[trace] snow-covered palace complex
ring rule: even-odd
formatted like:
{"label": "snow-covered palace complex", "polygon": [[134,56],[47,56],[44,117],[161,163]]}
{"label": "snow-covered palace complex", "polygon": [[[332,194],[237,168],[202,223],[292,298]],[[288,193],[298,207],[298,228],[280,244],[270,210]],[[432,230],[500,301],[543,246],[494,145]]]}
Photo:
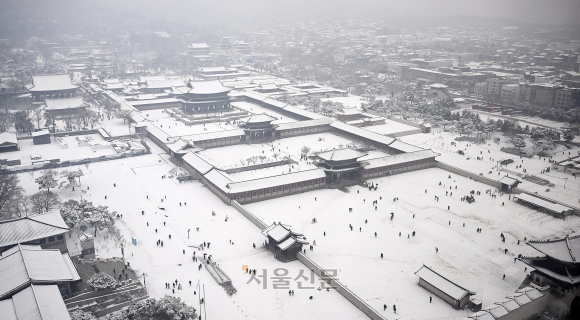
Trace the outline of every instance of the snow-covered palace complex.
{"label": "snow-covered palace complex", "polygon": [[[141,130],[145,130],[147,136],[171,155],[226,203],[236,200],[242,204],[319,188],[344,186],[358,183],[367,178],[391,175],[435,166],[435,158],[438,153],[402,142],[394,138],[375,133],[328,117],[290,106],[252,92],[236,96],[238,101],[250,101],[275,112],[301,121],[273,124],[278,119],[265,114],[253,115],[240,125],[239,129],[184,135],[172,136],[154,122],[146,121],[137,109],[132,112],[132,119]],[[311,168],[262,177],[248,176],[241,180],[233,180],[225,170],[221,169],[205,157],[201,151],[211,148],[227,148],[232,145],[270,143],[275,145],[277,139],[316,134],[325,132],[345,137],[360,144],[360,148],[382,151],[379,155],[372,157],[351,147],[345,147],[312,154],[308,158],[315,165]],[[285,159],[280,158],[273,162],[254,164],[239,169],[243,171],[250,171],[270,167],[294,163],[296,159],[290,156]],[[195,97],[195,90],[189,89],[190,99],[203,104],[205,93]],[[227,109],[235,116],[236,111],[228,107],[217,109],[223,111],[219,118],[228,118]],[[213,80],[213,91],[222,93],[227,91],[217,87]],[[190,111],[188,104],[184,104],[183,112]],[[211,102],[216,97],[209,95],[207,99]],[[124,102],[117,97],[111,96],[118,102]],[[191,87],[197,86],[196,82],[190,82]],[[221,97],[220,102],[230,100]]]}

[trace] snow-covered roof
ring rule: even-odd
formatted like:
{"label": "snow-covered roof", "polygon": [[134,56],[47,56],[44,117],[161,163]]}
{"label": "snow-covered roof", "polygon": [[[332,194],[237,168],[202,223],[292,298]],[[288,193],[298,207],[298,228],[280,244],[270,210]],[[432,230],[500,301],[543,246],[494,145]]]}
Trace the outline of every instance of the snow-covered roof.
{"label": "snow-covered roof", "polygon": [[438,153],[436,153],[429,149],[424,150],[407,153],[392,155],[373,159],[365,160],[369,163],[363,168],[368,169],[387,166],[414,161],[432,158],[441,155]]}
{"label": "snow-covered roof", "polygon": [[34,92],[43,91],[65,90],[70,89],[76,89],[77,87],[72,84],[69,75],[65,74],[59,75],[32,75],[33,87],[29,90]]}
{"label": "snow-covered roof", "polygon": [[19,245],[6,251],[2,255],[0,259],[0,298],[6,298],[17,292],[30,283],[50,283],[75,281],[80,279],[78,272],[70,260],[69,254],[62,254],[59,249],[43,250],[38,246],[22,245]]}
{"label": "snow-covered roof", "polygon": [[12,299],[6,299],[8,300],[4,300],[0,301],[0,313],[2,316],[4,320],[18,320]]}
{"label": "snow-covered roof", "polygon": [[305,128],[323,125],[329,125],[335,121],[334,119],[330,118],[321,118],[323,119],[318,119],[302,121],[292,122],[277,124],[277,128],[274,130],[279,131],[293,129]]}
{"label": "snow-covered roof", "polygon": [[326,161],[341,161],[345,160],[356,159],[367,155],[367,153],[363,153],[353,149],[347,148],[340,149],[336,149],[324,152],[316,153],[316,156]]}
{"label": "snow-covered roof", "polygon": [[218,170],[214,168],[213,169],[206,173],[204,176],[206,179],[226,193],[228,192],[227,185],[233,181],[225,174],[219,170]]}
{"label": "snow-covered roof", "polygon": [[566,212],[572,210],[572,209],[566,206],[554,203],[549,202],[534,196],[523,193],[517,195],[515,195],[514,198],[517,198],[540,207],[544,208],[557,213],[561,213]]}
{"label": "snow-covered roof", "polygon": [[46,135],[50,134],[49,130],[45,129],[43,130],[37,131],[32,133],[33,138],[34,137]]}
{"label": "snow-covered roof", "polygon": [[507,295],[506,298],[508,298],[512,299],[517,302],[520,306],[524,304],[528,303],[532,301],[533,300],[524,293],[516,293],[512,295]]}
{"label": "snow-covered roof", "polygon": [[294,106],[288,105],[284,107],[284,111],[285,110],[294,114],[297,115],[310,119],[323,119],[328,118],[324,116],[307,110],[298,108]]}
{"label": "snow-covered roof", "polygon": [[291,246],[297,242],[293,237],[290,237],[284,241],[277,246],[282,250],[285,250],[289,248]]}
{"label": "snow-covered roof", "polygon": [[190,48],[194,48],[198,49],[205,48],[211,48],[205,43],[193,43],[188,47]]}
{"label": "snow-covered roof", "polygon": [[310,180],[322,178],[326,177],[324,170],[320,169],[313,169],[311,170],[301,171],[293,173],[285,174],[257,179],[230,183],[226,186],[230,189],[230,193],[236,193],[254,190],[258,190],[273,187],[285,185]]}
{"label": "snow-covered roof", "polygon": [[262,114],[254,114],[250,116],[246,122],[247,123],[255,123],[270,122],[276,120],[277,120],[277,118],[270,116],[264,113],[260,113]]}
{"label": "snow-covered roof", "polygon": [[220,139],[232,137],[244,136],[246,132],[242,129],[233,129],[235,130],[230,130],[210,132],[192,135],[186,136],[182,136],[182,138],[189,140],[193,142],[203,141],[215,139]]}
{"label": "snow-covered roof", "polygon": [[501,305],[509,312],[510,312],[520,307],[520,306],[515,300],[511,299],[505,299],[505,300],[497,302],[494,303],[497,305]]}
{"label": "snow-covered roof", "polygon": [[[539,241],[535,240],[531,240],[527,242],[527,244],[546,255],[558,260],[563,261],[569,263],[580,263],[580,234],[577,235],[569,236],[560,239],[554,240]],[[516,196],[518,197],[522,195],[521,194]]]}
{"label": "snow-covered roof", "polygon": [[129,105],[133,106],[150,105],[166,103],[182,102],[181,101],[175,98],[165,98],[163,99],[150,99],[135,101],[128,102]]}
{"label": "snow-covered roof", "polygon": [[485,309],[484,310],[490,313],[496,319],[505,315],[508,314],[508,310],[506,310],[506,308],[501,305],[493,305],[495,306],[491,306]]}
{"label": "snow-covered roof", "polygon": [[55,99],[47,99],[45,100],[46,106],[45,110],[59,110],[79,108],[83,107],[84,102],[82,97],[69,97],[71,98]]}
{"label": "snow-covered roof", "polygon": [[395,139],[390,137],[386,136],[373,132],[363,129],[349,125],[340,121],[336,121],[331,124],[331,127],[369,140],[385,145],[389,145],[395,141]]}
{"label": "snow-covered roof", "polygon": [[540,291],[535,288],[529,287],[529,286],[517,290],[516,292],[519,293],[524,293],[532,300],[534,300],[543,297],[543,295]]}
{"label": "snow-covered roof", "polygon": [[196,153],[190,152],[188,153],[182,157],[184,163],[189,165],[203,175],[204,175],[208,172],[214,167],[210,164],[198,154]]}
{"label": "snow-covered roof", "polygon": [[189,85],[192,89],[188,93],[201,94],[209,94],[226,93],[230,91],[231,89],[224,86],[222,84],[219,80],[214,80],[212,81],[189,81]]}
{"label": "snow-covered roof", "polygon": [[154,89],[160,89],[167,88],[184,86],[185,85],[184,81],[180,78],[178,79],[174,79],[152,80],[147,80],[146,82],[147,88]]}
{"label": "snow-covered roof", "polygon": [[12,302],[14,311],[16,315],[16,319],[37,320],[70,320],[70,316],[61,295],[57,285],[31,285],[31,286],[14,295],[11,300],[6,300]]}
{"label": "snow-covered roof", "polygon": [[499,181],[500,183],[505,184],[511,186],[512,186],[520,182],[520,181],[514,178],[506,176],[503,176]]}
{"label": "snow-covered roof", "polygon": [[263,102],[268,104],[273,107],[282,108],[286,107],[288,104],[284,102],[272,98],[268,98],[263,101]]}
{"label": "snow-covered roof", "polygon": [[443,292],[453,298],[453,299],[460,300],[470,293],[468,290],[458,285],[439,274],[427,266],[423,265],[415,274],[426,282],[430,284],[437,289]]}
{"label": "snow-covered roof", "polygon": [[389,147],[397,150],[403,152],[413,152],[423,150],[425,149],[397,140],[396,140],[390,144]]}
{"label": "snow-covered roof", "polygon": [[485,311],[480,311],[473,314],[469,315],[468,314],[468,318],[479,320],[495,320],[495,319],[489,312]]}
{"label": "snow-covered roof", "polygon": [[31,216],[10,220],[0,221],[0,247],[3,247],[57,235],[70,231],[70,229],[65,224],[59,211],[54,211],[43,215]]}
{"label": "snow-covered roof", "polygon": [[346,115],[351,115],[362,114],[362,112],[355,107],[350,107],[352,108],[344,108],[340,111],[337,112],[337,114]]}
{"label": "snow-covered roof", "polygon": [[[240,93],[241,96],[245,96],[252,99],[260,101],[264,101],[264,100],[268,99],[268,96],[264,94],[259,93],[254,91],[248,91]],[[232,94],[235,95],[235,94],[236,93]]]}
{"label": "snow-covered roof", "polygon": [[281,224],[277,224],[275,223],[263,231],[262,232],[265,236],[269,236],[270,237],[277,242],[281,241],[290,235],[291,233],[290,229]]}
{"label": "snow-covered roof", "polygon": [[8,132],[2,132],[4,133],[0,133],[0,145],[7,143],[10,144],[17,144],[17,139],[16,134]]}

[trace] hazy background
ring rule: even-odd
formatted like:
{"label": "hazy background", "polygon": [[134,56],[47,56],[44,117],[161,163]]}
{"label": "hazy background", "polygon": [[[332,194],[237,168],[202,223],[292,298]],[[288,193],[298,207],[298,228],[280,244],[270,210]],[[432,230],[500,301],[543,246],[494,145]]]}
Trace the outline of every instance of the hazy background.
{"label": "hazy background", "polygon": [[395,23],[417,23],[435,21],[446,22],[442,17],[457,16],[470,16],[490,18],[510,19],[517,22],[559,24],[580,23],[580,0],[101,0],[100,3],[109,7],[129,11],[134,11],[146,16],[173,20],[186,23],[203,24],[249,24],[270,23],[282,20],[351,19],[361,19],[391,21]]}

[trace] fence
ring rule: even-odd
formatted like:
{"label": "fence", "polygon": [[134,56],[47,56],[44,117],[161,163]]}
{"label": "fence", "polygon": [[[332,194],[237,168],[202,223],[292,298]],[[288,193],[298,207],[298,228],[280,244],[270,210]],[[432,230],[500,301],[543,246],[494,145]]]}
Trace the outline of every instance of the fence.
{"label": "fence", "polygon": [[373,308],[332,276],[330,275],[313,261],[302,253],[298,253],[297,257],[299,261],[303,263],[306,267],[312,270],[323,280],[331,286],[344,297],[356,307],[371,319],[376,320],[386,320],[386,318],[381,315]]}

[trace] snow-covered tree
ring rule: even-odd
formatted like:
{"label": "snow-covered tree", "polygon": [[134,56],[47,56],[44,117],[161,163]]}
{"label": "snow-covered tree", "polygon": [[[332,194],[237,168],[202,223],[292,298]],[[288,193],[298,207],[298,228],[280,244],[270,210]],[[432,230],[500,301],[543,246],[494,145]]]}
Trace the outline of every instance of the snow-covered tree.
{"label": "snow-covered tree", "polygon": [[84,199],[79,202],[75,200],[69,200],[62,204],[60,211],[64,221],[70,228],[77,228],[84,232],[91,227],[95,228],[95,237],[98,230],[103,230],[112,227],[114,224],[114,217],[117,212],[109,212],[108,206],[94,206],[93,203]]}
{"label": "snow-covered tree", "polygon": [[83,310],[76,310],[71,313],[70,314],[71,320],[97,320],[97,318],[90,313],[82,311]]}
{"label": "snow-covered tree", "polygon": [[168,320],[188,320],[197,319],[196,309],[187,305],[179,298],[167,295],[160,299],[156,299],[152,298],[133,303],[127,307],[119,311],[111,313],[104,318],[104,320],[140,320],[145,319]]}
{"label": "snow-covered tree", "polygon": [[311,149],[311,148],[307,146],[303,146],[301,149],[301,153],[305,155],[306,156],[310,153]]}
{"label": "snow-covered tree", "polygon": [[555,145],[553,140],[546,138],[539,138],[541,139],[534,140],[533,145],[534,149],[538,149],[542,151],[540,152],[543,153],[547,150],[551,150],[554,149]]}
{"label": "snow-covered tree", "polygon": [[42,190],[30,196],[30,202],[32,205],[32,209],[35,213],[40,214],[51,211],[58,208],[61,202],[59,196],[52,192],[44,190]]}
{"label": "snow-covered tree", "polygon": [[[74,188],[80,186],[80,177],[84,175],[83,171],[79,168],[78,170],[65,170],[61,171],[60,176],[65,178],[65,180],[60,182],[59,187],[59,188],[64,189],[73,189],[74,192]],[[78,182],[77,180],[78,177]]]}
{"label": "snow-covered tree", "polygon": [[39,186],[39,190],[43,189],[47,189],[48,192],[50,192],[50,188],[54,188],[58,186],[58,182],[55,178],[58,174],[57,172],[51,169],[50,169],[43,171],[42,175],[39,177],[35,179],[35,181]]}
{"label": "snow-covered tree", "polygon": [[15,201],[17,201],[19,197],[23,195],[23,190],[20,186],[20,181],[17,175],[7,170],[3,169],[0,172],[0,217],[4,217],[8,219],[12,218],[14,207]]}
{"label": "snow-covered tree", "polygon": [[509,139],[508,138],[508,143],[509,143],[513,145],[521,151],[521,148],[526,146],[526,144],[523,136],[521,135],[517,135],[513,137]]}
{"label": "snow-covered tree", "polygon": [[117,282],[113,277],[106,273],[101,272],[93,275],[87,282],[90,286],[97,290],[101,290],[109,288],[114,288],[117,284]]}

